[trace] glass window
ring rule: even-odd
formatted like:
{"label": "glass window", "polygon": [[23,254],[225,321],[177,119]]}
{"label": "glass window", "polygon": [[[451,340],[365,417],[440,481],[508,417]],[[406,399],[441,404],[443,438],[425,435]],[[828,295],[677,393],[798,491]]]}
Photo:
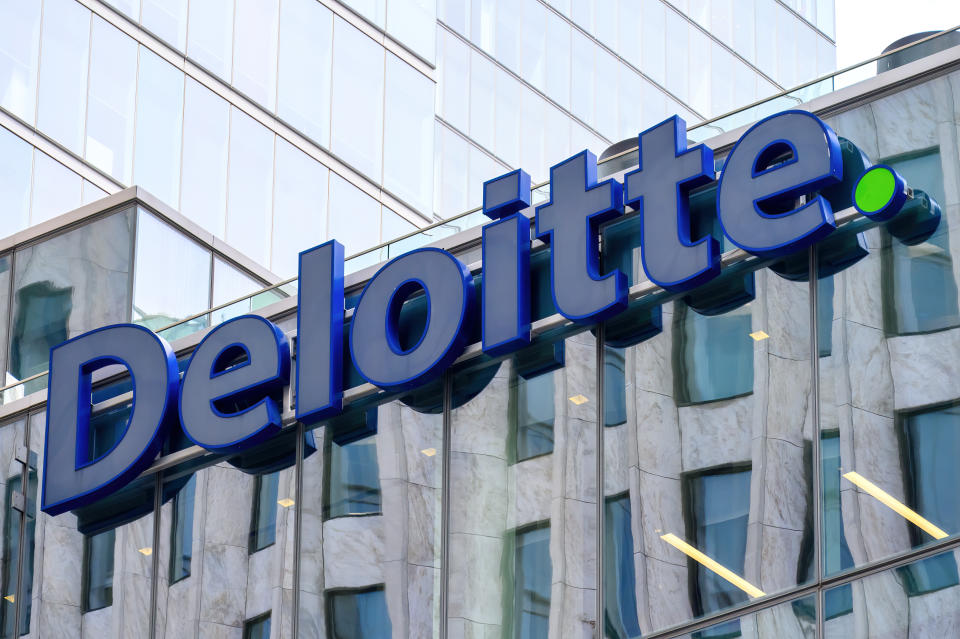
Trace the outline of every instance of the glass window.
{"label": "glass window", "polygon": [[[388,208],[384,207],[382,213],[382,222],[381,235],[384,242],[389,241],[409,233],[417,229],[417,227],[406,219]],[[389,257],[396,257],[401,252],[394,252],[391,250]]]}
{"label": "glass window", "polygon": [[[47,370],[50,348],[76,335],[103,325],[129,321],[130,258],[132,237],[132,215],[128,212],[121,212],[85,225],[37,244],[18,250],[15,257],[16,269],[14,273],[10,352],[7,374],[20,379]],[[111,304],[103,304],[102,300],[111,300]]]}
{"label": "glass window", "polygon": [[87,81],[90,27],[90,11],[72,0],[44,0],[44,16],[42,34],[44,45],[41,50],[37,123],[38,128],[76,154],[82,154],[87,88]]}
{"label": "glass window", "polygon": [[753,342],[750,336],[752,320],[749,303],[722,315],[706,316],[694,311],[681,302],[677,302],[675,306],[674,329],[674,371],[675,395],[678,406],[726,399],[753,392]]}
{"label": "glass window", "polygon": [[[896,417],[902,434],[905,464],[904,480],[907,505],[925,519],[949,534],[960,532],[960,509],[953,489],[960,480],[960,470],[956,463],[960,449],[960,403]],[[952,554],[945,554],[916,563],[899,571],[904,580],[909,595],[918,595],[959,584],[956,562]],[[911,524],[909,528],[911,547],[918,547],[935,540],[928,533]]]}
{"label": "glass window", "polygon": [[833,276],[818,279],[817,284],[818,288],[817,297],[818,309],[818,350],[820,358],[830,356],[832,352],[832,336],[834,308],[833,301],[835,289]]}
{"label": "glass window", "polygon": [[269,263],[273,176],[274,133],[237,109],[232,107],[226,234],[226,239],[229,244],[260,264]]}
{"label": "glass window", "polygon": [[208,89],[188,77],[185,85],[183,149],[183,167],[181,173],[180,211],[187,217],[221,239],[225,236],[226,190],[230,116],[228,103]]}
{"label": "glass window", "polygon": [[496,8],[496,23],[494,36],[495,40],[495,54],[498,61],[512,71],[520,74],[520,56],[521,22],[518,18],[516,7],[499,3]]}
{"label": "glass window", "polygon": [[373,408],[351,415],[345,421],[332,423],[328,428],[325,441],[324,487],[325,491],[323,506],[325,519],[354,515],[374,514],[381,512],[381,497],[377,448],[377,409]]}
{"label": "glass window", "polygon": [[209,0],[205,2],[189,2],[189,18],[187,51],[188,55],[199,64],[214,74],[226,79],[230,78],[232,54],[232,39],[234,24],[233,16],[234,0]]}
{"label": "glass window", "polygon": [[270,639],[271,618],[270,613],[269,613],[244,621],[243,639]]}
{"label": "glass window", "polygon": [[[209,308],[211,256],[209,250],[188,238],[152,215],[141,210],[138,214],[135,269],[133,289],[132,321],[155,330],[181,319]],[[169,340],[201,330],[208,325],[205,316],[180,325],[164,335]]]}
{"label": "glass window", "polygon": [[184,93],[184,74],[145,47],[140,47],[139,75],[137,89],[136,134],[134,169],[134,182],[153,194],[173,208],[178,209]]}
{"label": "glass window", "polygon": [[470,0],[439,0],[439,19],[448,26],[465,37],[469,37]]}
{"label": "glass window", "polygon": [[[11,303],[10,294],[11,267],[12,263],[12,253],[0,256],[0,317],[9,317]],[[0,366],[0,371],[7,371],[7,366],[6,358],[7,350],[6,345],[8,344],[9,320],[0,322]],[[8,374],[3,375],[3,384],[6,385],[12,382]],[[0,399],[5,398],[1,394]]]}
{"label": "glass window", "polygon": [[193,529],[195,502],[196,475],[192,475],[188,481],[173,498],[170,543],[169,574],[169,583],[171,584],[189,576],[191,572]]}
{"label": "glass window", "polygon": [[285,0],[281,3],[280,24],[278,83],[278,116],[323,147],[330,148],[330,115],[333,20],[331,11],[316,0]]}
{"label": "glass window", "polygon": [[270,268],[281,277],[289,277],[297,274],[299,252],[320,244],[326,238],[329,170],[324,166],[286,141],[278,137],[276,147],[275,186],[274,190],[272,247]]}
{"label": "glass window", "polygon": [[439,65],[441,81],[438,87],[441,96],[439,113],[447,123],[465,133],[469,131],[470,98],[469,94],[470,78],[470,48],[458,38],[445,30],[439,29],[443,51],[443,55]]}
{"label": "glass window", "polygon": [[37,224],[72,210],[80,205],[81,199],[82,178],[65,166],[39,150],[34,150],[33,191],[31,217],[31,225]]}
{"label": "glass window", "polygon": [[[488,103],[495,94],[495,76],[497,69],[495,65],[482,54],[475,50],[471,50],[470,83],[470,104],[474,105]],[[469,133],[471,138],[480,145],[491,151],[494,147],[495,114],[493,108],[471,108]]]}
{"label": "glass window", "polygon": [[552,452],[554,443],[555,400],[554,373],[550,371],[527,379],[514,373],[510,384],[509,407],[509,417],[515,434],[516,462]]}
{"label": "glass window", "polygon": [[107,197],[108,193],[94,184],[86,180],[83,180],[81,190],[81,204],[85,205],[103,198]]}
{"label": "glass window", "polygon": [[604,425],[609,427],[624,424],[627,420],[626,395],[625,349],[604,345]]}
{"label": "glass window", "polygon": [[[0,606],[0,636],[6,638],[25,635],[30,632],[35,544],[37,485],[37,479],[35,471],[30,471],[28,478],[28,490],[26,496],[27,512],[23,515],[14,509],[13,500],[14,493],[22,493],[23,478],[21,472],[10,476],[6,485],[6,506],[3,529],[2,590],[3,596]],[[25,522],[24,538],[26,545],[22,565],[24,571],[19,594],[16,593],[17,583],[18,558],[20,554],[20,529]],[[19,632],[14,633],[16,606],[18,602],[22,605]]]}
{"label": "glass window", "polygon": [[379,182],[381,178],[382,151],[384,72],[384,49],[373,40],[337,16],[334,21],[334,47],[332,85],[333,102],[332,111],[331,147],[333,152],[373,180]]}
{"label": "glass window", "polygon": [[387,608],[384,587],[380,585],[371,588],[327,591],[327,635],[332,639],[390,639],[392,635],[392,626]]}
{"label": "glass window", "polygon": [[520,119],[521,115],[521,93],[527,89],[510,74],[498,69],[496,75],[495,103],[494,108],[496,115],[495,124],[494,145],[493,149],[499,158],[511,166],[519,166],[521,141],[526,142],[526,138],[522,134]]}
{"label": "glass window", "polygon": [[253,506],[249,538],[248,550],[251,554],[274,544],[276,539],[276,527],[278,499],[279,471],[255,476],[253,496]]}
{"label": "glass window", "polygon": [[41,2],[19,2],[15,0],[9,0],[0,4],[0,106],[31,125],[35,120],[37,74],[38,68]]}
{"label": "glass window", "polygon": [[3,235],[10,235],[27,227],[29,223],[33,147],[27,142],[6,129],[0,126],[0,203],[4,225]]}
{"label": "glass window", "polygon": [[546,59],[546,35],[547,9],[537,0],[523,0],[522,17],[523,33],[521,39],[521,74],[524,79],[540,91],[545,91]]}
{"label": "glass window", "polygon": [[552,567],[550,557],[550,530],[548,521],[517,529],[512,537],[514,547],[512,553],[504,553],[505,560],[513,562],[512,570],[514,577],[513,597],[507,600],[510,608],[505,612],[507,633],[513,639],[536,639],[548,636],[552,578]]}
{"label": "glass window", "polygon": [[634,559],[634,545],[631,524],[631,505],[628,493],[605,498],[605,525],[604,566],[606,605],[604,624],[605,636],[609,639],[627,639],[641,635],[637,613],[636,586]]}
{"label": "glass window", "polygon": [[386,30],[399,41],[430,63],[434,63],[435,57],[436,0],[391,0],[387,4],[387,25]]}
{"label": "glass window", "polygon": [[439,194],[439,203],[437,207],[437,213],[443,217],[447,217],[464,212],[468,209],[468,189],[467,184],[469,164],[469,154],[470,144],[464,138],[440,124],[439,133],[442,138],[442,155],[443,161],[438,163],[440,167]]}
{"label": "glass window", "polygon": [[132,159],[137,69],[137,45],[134,40],[99,17],[95,17],[93,22],[90,61],[85,157],[89,162],[125,184],[130,184],[132,180]]}
{"label": "glass window", "polygon": [[[749,467],[729,466],[703,473],[689,475],[684,478],[684,505],[687,537],[697,549],[738,575],[744,574],[750,499],[751,471]],[[698,616],[718,611],[747,601],[747,594],[698,562],[689,559],[687,563],[691,583],[690,596],[694,614]],[[719,632],[705,636],[726,636]]]}
{"label": "glass window", "polygon": [[186,47],[187,31],[187,16],[188,0],[142,0],[142,7],[141,24],[148,30],[172,46],[179,51],[184,51]]}
{"label": "glass window", "polygon": [[[597,48],[595,43],[589,38],[577,30],[573,30],[572,45],[571,96],[570,108],[574,115],[589,125],[593,125],[595,121],[595,101],[594,84],[597,73],[596,52]],[[604,87],[607,91],[610,87]]]}
{"label": "glass window", "polygon": [[392,54],[388,54],[386,65],[386,107],[384,121],[384,187],[417,210],[428,215],[432,213],[434,146],[434,82]]}
{"label": "glass window", "polygon": [[546,11],[546,58],[549,62],[549,68],[546,72],[546,94],[564,108],[570,107],[571,28],[568,23],[551,11]]}
{"label": "glass window", "polygon": [[[255,292],[263,288],[263,284],[222,259],[215,257],[214,262],[213,295],[211,305],[216,306]],[[251,311],[251,300],[247,299],[212,313],[210,318],[213,326]]]}
{"label": "glass window", "polygon": [[[279,0],[262,0],[258,2],[237,2],[235,12],[233,62],[233,84],[238,90],[265,107],[269,111],[274,111],[276,85],[279,8]],[[307,55],[307,51],[302,51],[300,55]]]}
{"label": "glass window", "polygon": [[115,528],[101,533],[84,537],[83,554],[82,612],[88,612],[111,606],[113,601],[114,552],[116,536]]}
{"label": "glass window", "polygon": [[[644,37],[640,38],[642,46],[642,69],[653,81],[663,85],[665,80],[665,54],[666,42],[665,38],[666,20],[664,4],[658,0],[643,0],[641,21]],[[648,117],[646,121],[651,123],[657,121]]]}
{"label": "glass window", "polygon": [[382,29],[384,28],[386,15],[386,0],[345,0],[344,4],[348,6],[362,16]]}
{"label": "glass window", "polygon": [[379,244],[380,203],[335,173],[331,173],[330,182],[329,231],[327,235],[328,239],[336,239],[344,245],[347,257],[365,249]]}
{"label": "glass window", "polygon": [[471,19],[471,41],[488,54],[494,55],[494,38],[496,5],[494,0],[473,0],[472,4]]}

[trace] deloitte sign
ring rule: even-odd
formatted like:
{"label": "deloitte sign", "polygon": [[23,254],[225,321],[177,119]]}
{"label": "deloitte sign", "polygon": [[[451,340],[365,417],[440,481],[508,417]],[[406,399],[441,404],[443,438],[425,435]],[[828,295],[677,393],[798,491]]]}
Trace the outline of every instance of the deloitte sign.
{"label": "deloitte sign", "polygon": [[[627,308],[627,274],[616,268],[601,273],[597,226],[624,213],[624,205],[638,211],[643,270],[651,281],[669,291],[685,291],[708,282],[720,274],[720,250],[714,237],[691,238],[689,191],[716,180],[716,211],[722,231],[734,245],[759,256],[788,255],[823,239],[836,229],[831,202],[823,195],[844,181],[843,151],[835,133],[817,117],[802,111],[787,111],[757,123],[740,138],[717,178],[712,150],[702,145],[687,149],[685,123],[675,116],[639,135],[639,167],[625,176],[623,184],[611,179],[597,183],[595,157],[585,150],[550,169],[550,201],[535,208],[535,236],[550,245],[550,288],[554,310],[574,322],[592,323],[613,317]],[[42,510],[53,515],[92,503],[131,482],[155,459],[171,428],[176,424],[191,441],[211,451],[235,453],[271,438],[281,430],[281,392],[290,380],[291,346],[280,328],[259,316],[243,316],[214,327],[195,348],[180,384],[176,359],[167,342],[143,327],[128,324],[104,327],[74,338],[51,350]],[[452,254],[435,248],[417,249],[388,262],[369,280],[354,309],[349,332],[349,360],[362,378],[384,390],[409,390],[438,376],[461,354],[470,338],[471,322],[479,321],[483,352],[502,356],[531,342],[530,219],[519,212],[530,205],[530,176],[518,170],[484,184],[484,212],[495,220],[483,228],[483,270],[479,301],[469,269]],[[344,256],[341,244],[333,240],[301,254],[296,352],[296,418],[312,423],[341,412],[344,381]],[[127,425],[112,449],[95,458],[90,448],[91,373],[117,363],[127,368],[133,385],[133,404]],[[909,192],[898,173],[879,165],[859,174],[852,198],[861,214],[886,221],[901,211]],[[412,295],[426,308],[426,323],[413,339],[401,329],[400,310]]]}

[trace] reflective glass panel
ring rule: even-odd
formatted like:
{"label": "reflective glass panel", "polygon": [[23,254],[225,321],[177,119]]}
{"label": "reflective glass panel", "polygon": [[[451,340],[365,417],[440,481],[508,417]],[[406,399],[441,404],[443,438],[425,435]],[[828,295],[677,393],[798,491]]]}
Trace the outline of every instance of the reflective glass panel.
{"label": "reflective glass panel", "polygon": [[632,529],[632,518],[629,494],[606,497],[605,505],[604,587],[606,607],[604,621],[605,635],[611,639],[626,639],[640,636],[635,588],[636,578],[634,559],[635,550]]}
{"label": "reflective glass panel", "polygon": [[190,576],[193,547],[193,535],[196,483],[196,478],[194,474],[174,497],[171,510],[172,514],[170,538],[169,579],[170,584]]}
{"label": "reflective glass panel", "polygon": [[227,208],[226,241],[232,246],[248,257],[263,265],[269,263],[273,176],[274,134],[249,116],[232,107],[231,119],[228,203]]}
{"label": "reflective glass panel", "polygon": [[752,325],[751,308],[749,304],[729,313],[717,316],[706,316],[679,302],[675,308],[674,367],[678,374],[675,378],[677,399],[684,404],[694,404],[730,398],[751,392],[754,386]]}
{"label": "reflective glass panel", "polygon": [[34,225],[70,211],[79,206],[81,201],[82,178],[62,164],[35,148],[34,153],[33,180],[30,224]]}
{"label": "reflective glass panel", "polygon": [[41,38],[45,44],[40,55],[40,67],[37,124],[42,131],[78,155],[82,155],[83,150],[90,30],[90,10],[71,0],[44,0],[44,18]]}
{"label": "reflective glass panel", "polygon": [[29,143],[0,126],[0,198],[5,224],[4,235],[12,234],[27,227],[29,222],[33,148]]}
{"label": "reflective glass panel", "polygon": [[[232,265],[215,256],[214,260],[213,291],[211,306],[218,306],[225,303],[248,295],[263,288],[263,284]],[[212,325],[217,325],[229,319],[248,313],[252,310],[250,299],[245,299],[237,303],[211,313],[211,319]]]}
{"label": "reflective glass panel", "polygon": [[230,0],[209,0],[205,2],[190,2],[188,31],[187,54],[200,65],[224,79],[229,79],[231,70],[234,2]]}
{"label": "reflective glass panel", "polygon": [[[26,492],[23,488],[23,475],[14,471],[6,481],[6,508],[3,527],[2,585],[3,602],[0,606],[0,632],[5,639],[26,635],[30,632],[33,586],[33,571],[34,549],[33,540],[36,530],[37,476],[32,469],[28,475]],[[14,507],[14,498],[18,493],[26,498],[27,510],[22,512]],[[14,629],[16,622],[16,603],[21,606],[19,631],[15,633]],[[17,590],[18,569],[23,571],[19,594]],[[21,527],[23,531],[23,538],[28,544],[21,550]],[[18,568],[18,559],[23,549],[23,559],[22,568]],[[22,428],[8,427],[8,431],[22,431]]]}
{"label": "reflective glass panel", "polygon": [[84,583],[83,594],[83,612],[90,612],[113,605],[113,585],[116,532],[114,528],[101,533],[84,537],[83,572]]}
{"label": "reflective glass panel", "polygon": [[230,112],[228,103],[208,89],[187,77],[185,88],[183,135],[183,168],[181,172],[180,212],[206,230],[221,238],[225,237],[225,222],[228,150],[230,129]]}
{"label": "reflective glass panel", "polygon": [[272,112],[275,107],[279,9],[279,0],[262,0],[258,2],[241,2],[236,4],[233,37],[234,41],[233,56],[233,84],[235,88]]}
{"label": "reflective glass panel", "polygon": [[335,17],[332,84],[332,94],[337,97],[332,102],[331,148],[333,152],[373,180],[379,182],[381,178],[383,133],[384,49],[372,39],[339,17]]}
{"label": "reflective glass panel", "polygon": [[276,144],[275,187],[273,194],[273,221],[272,246],[270,267],[273,272],[284,278],[291,277],[297,274],[299,252],[320,244],[326,239],[329,170],[321,164],[278,136]]}
{"label": "reflective glass panel", "polygon": [[267,615],[257,617],[249,620],[244,623],[244,639],[270,639],[271,618],[268,613]]}
{"label": "reflective glass panel", "polygon": [[335,590],[328,593],[328,636],[337,639],[388,639],[393,636],[391,624],[387,609],[387,605],[384,588],[380,586],[361,590]]}
{"label": "reflective glass panel", "polygon": [[280,22],[278,84],[278,116],[325,148],[329,148],[333,21],[332,12],[322,4],[312,0],[284,0],[280,9]]}
{"label": "reflective glass panel", "polygon": [[255,476],[253,499],[253,510],[249,535],[249,550],[251,554],[275,543],[276,539],[276,528],[279,473],[270,473]]}
{"label": "reflective glass panel", "polygon": [[345,247],[346,256],[349,256],[379,243],[380,204],[358,188],[332,172],[330,178],[329,230],[326,237],[340,241]]}
{"label": "reflective glass panel", "polygon": [[324,502],[324,515],[326,519],[343,516],[376,513],[381,512],[381,494],[377,456],[377,410],[362,411],[353,418],[332,424],[325,442],[325,477],[324,484],[327,495]]}
{"label": "reflective glass panel", "polygon": [[20,2],[16,0],[8,0],[0,4],[0,106],[31,125],[35,120],[36,94],[40,36],[40,21],[42,2]]}
{"label": "reflective glass panel", "polygon": [[142,0],[142,7],[141,24],[150,31],[179,51],[184,51],[186,47],[187,33],[187,18],[188,0]]}
{"label": "reflective glass panel", "polygon": [[[138,214],[135,270],[133,289],[132,318],[134,322],[156,330],[181,319],[209,308],[209,301],[211,257],[208,250],[142,209]],[[163,334],[168,341],[198,331],[207,326],[207,318],[204,316],[181,325]]]}
{"label": "reflective glass panel", "polygon": [[417,210],[428,215],[432,212],[434,148],[434,82],[392,54],[388,54],[386,62],[386,108],[384,122],[384,187]]}
{"label": "reflective glass panel", "polygon": [[172,207],[179,208],[180,169],[184,94],[184,74],[144,47],[140,47],[137,92],[136,125],[136,137],[133,181]]}
{"label": "reflective glass panel", "polygon": [[432,63],[435,58],[436,0],[391,0],[387,4],[387,17],[386,24],[387,32],[423,58]]}
{"label": "reflective glass panel", "polygon": [[516,460],[520,461],[552,452],[554,444],[555,402],[554,372],[548,372],[526,378],[517,374],[511,383],[510,402],[510,417],[513,422],[516,441]]}
{"label": "reflective glass panel", "polygon": [[132,183],[134,118],[137,75],[137,45],[134,40],[99,17],[93,19],[90,61],[85,156],[89,162],[125,184]]}

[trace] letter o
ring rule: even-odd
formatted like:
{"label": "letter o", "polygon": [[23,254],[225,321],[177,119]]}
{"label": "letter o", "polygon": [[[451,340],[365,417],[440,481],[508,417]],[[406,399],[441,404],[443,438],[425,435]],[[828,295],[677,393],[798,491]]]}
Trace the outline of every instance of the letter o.
{"label": "letter o", "polygon": [[[461,354],[468,338],[467,323],[474,295],[470,272],[465,265],[448,252],[433,247],[415,250],[391,260],[378,271],[365,287],[355,309],[350,331],[350,349],[353,362],[360,375],[370,383],[388,390],[403,390],[418,386],[437,376]],[[426,297],[427,313],[426,325],[418,342],[405,350],[399,342],[399,312],[407,296],[422,288]]]}

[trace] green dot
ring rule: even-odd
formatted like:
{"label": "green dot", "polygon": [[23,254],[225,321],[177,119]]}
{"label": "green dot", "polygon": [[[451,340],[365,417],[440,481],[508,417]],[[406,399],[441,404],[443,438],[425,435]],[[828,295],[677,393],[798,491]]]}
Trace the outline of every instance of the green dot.
{"label": "green dot", "polygon": [[865,173],[857,184],[854,196],[855,201],[860,210],[869,213],[880,211],[892,201],[895,195],[896,183],[894,175],[891,170],[885,167],[874,167]]}

